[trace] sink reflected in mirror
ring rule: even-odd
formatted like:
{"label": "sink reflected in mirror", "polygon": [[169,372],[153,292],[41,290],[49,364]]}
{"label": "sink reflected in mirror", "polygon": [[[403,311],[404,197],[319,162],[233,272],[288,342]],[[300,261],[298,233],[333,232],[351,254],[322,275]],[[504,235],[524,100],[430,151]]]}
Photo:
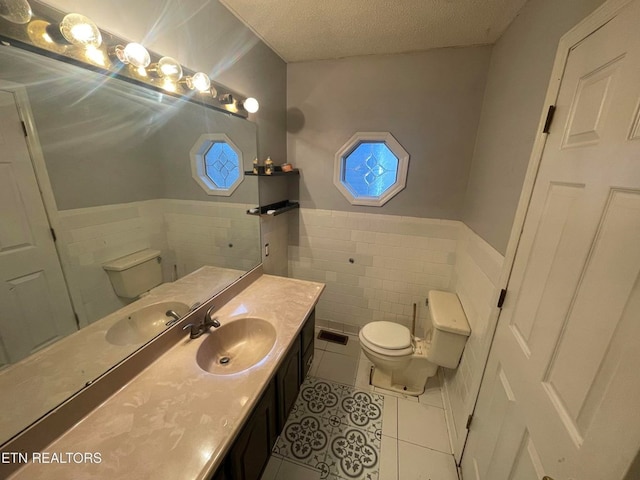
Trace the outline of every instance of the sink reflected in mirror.
{"label": "sink reflected in mirror", "polygon": [[[0,175],[4,193],[0,225],[10,233],[1,247],[17,270],[0,268],[0,302],[7,312],[0,319],[0,441],[1,445],[91,383],[168,328],[158,318],[138,321],[140,309],[156,302],[178,301],[187,305],[208,300],[261,262],[259,219],[245,212],[259,203],[258,178],[246,176],[230,195],[209,195],[193,177],[191,150],[203,135],[224,136],[243,153],[236,168],[241,171],[252,169],[252,160],[258,156],[255,123],[190,102],[7,45],[0,45],[0,91],[11,126],[24,121],[28,136],[19,127],[12,129],[12,143],[2,151],[20,175]],[[104,267],[146,250],[158,252],[156,267],[162,278],[136,293],[120,295]],[[57,242],[50,241],[54,231]]]}
{"label": "sink reflected in mirror", "polygon": [[172,311],[182,318],[190,309],[186,304],[179,302],[160,302],[143,308],[132,313],[124,317],[113,325],[106,333],[106,339],[110,344],[122,346],[140,344],[144,343],[149,339],[160,333],[169,326],[175,323],[175,318],[167,315],[167,311]]}
{"label": "sink reflected in mirror", "polygon": [[276,338],[276,331],[272,324],[262,319],[248,317],[232,321],[209,333],[207,338],[202,342],[197,351],[196,360],[200,368],[209,373],[216,375],[230,375],[242,372],[251,368],[260,363],[269,353],[275,344]]}

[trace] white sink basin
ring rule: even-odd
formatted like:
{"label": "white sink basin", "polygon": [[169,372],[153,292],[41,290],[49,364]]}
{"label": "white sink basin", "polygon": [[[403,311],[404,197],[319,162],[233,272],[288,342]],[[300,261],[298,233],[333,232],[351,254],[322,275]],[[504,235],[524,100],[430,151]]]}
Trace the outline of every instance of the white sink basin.
{"label": "white sink basin", "polygon": [[144,307],[124,317],[116,322],[106,333],[106,340],[113,345],[125,346],[145,343],[167,328],[166,323],[174,319],[166,315],[167,310],[172,310],[182,317],[185,314],[189,311],[189,307],[185,304],[180,302],[162,302]]}

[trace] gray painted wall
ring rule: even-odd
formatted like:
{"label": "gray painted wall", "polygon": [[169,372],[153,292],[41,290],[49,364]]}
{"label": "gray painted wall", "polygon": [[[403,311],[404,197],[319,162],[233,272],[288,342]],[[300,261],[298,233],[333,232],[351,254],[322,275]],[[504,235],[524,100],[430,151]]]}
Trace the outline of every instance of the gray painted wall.
{"label": "gray painted wall", "polygon": [[[288,135],[287,140],[289,161],[301,170],[298,195],[303,207],[448,219],[460,218],[480,113],[491,48],[485,47],[443,49],[400,55],[353,57],[347,59],[289,64],[287,74]],[[334,154],[356,131],[390,131],[411,155],[407,187],[382,207],[353,207],[333,185]]]}
{"label": "gray painted wall", "polygon": [[0,53],[0,78],[26,86],[50,180],[57,205],[60,210],[107,205],[162,198],[254,204],[258,202],[256,178],[246,178],[230,197],[208,196],[192,177],[190,151],[201,135],[208,133],[226,133],[244,154],[242,171],[250,169],[256,154],[256,123],[151,91],[61,62],[15,48],[1,48]]}
{"label": "gray painted wall", "polygon": [[559,40],[566,32],[602,3],[602,0],[530,0],[493,48],[485,95],[464,207],[463,221],[501,253],[505,253],[515,213],[541,113]]}
{"label": "gray painted wall", "polygon": [[221,4],[214,0],[110,0],[47,0],[49,4],[62,10],[84,14],[92,19],[102,28],[132,41],[140,42],[155,52],[175,58],[189,68],[206,72],[215,80],[245,95],[256,97],[260,103],[260,110],[249,118],[258,124],[258,146],[260,159],[270,155],[274,158],[286,159],[286,64]]}

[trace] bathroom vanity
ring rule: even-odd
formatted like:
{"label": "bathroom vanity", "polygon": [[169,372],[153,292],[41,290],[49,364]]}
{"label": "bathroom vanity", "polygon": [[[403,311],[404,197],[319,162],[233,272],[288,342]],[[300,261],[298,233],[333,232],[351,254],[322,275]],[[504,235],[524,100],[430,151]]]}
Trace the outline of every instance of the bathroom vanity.
{"label": "bathroom vanity", "polygon": [[[270,456],[271,449],[294,403],[313,356],[314,308],[324,288],[323,284],[266,275],[262,275],[213,313],[221,325],[192,340],[187,327],[177,343],[101,405],[41,451],[51,454],[74,453],[99,454],[100,462],[58,463],[29,462],[12,475],[11,479],[92,478],[166,478],[258,480]],[[181,329],[189,326],[183,322],[172,328]]]}

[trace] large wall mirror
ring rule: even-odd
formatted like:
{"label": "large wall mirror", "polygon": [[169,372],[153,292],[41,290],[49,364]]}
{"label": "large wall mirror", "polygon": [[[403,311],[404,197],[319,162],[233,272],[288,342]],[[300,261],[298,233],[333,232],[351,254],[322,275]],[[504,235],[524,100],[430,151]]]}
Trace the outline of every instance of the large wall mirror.
{"label": "large wall mirror", "polygon": [[[250,168],[256,155],[256,125],[250,121],[17,48],[0,45],[0,392],[0,444],[5,442],[166,329],[195,304],[205,301],[261,262],[259,218],[245,214],[247,209],[258,204],[257,177],[245,177],[238,182],[237,173]],[[106,266],[119,267],[132,263],[134,254],[152,259],[145,264],[162,277],[159,284],[132,297],[118,295]],[[195,178],[191,160],[194,151],[204,163],[200,170],[223,186],[228,175],[235,188],[229,195],[210,195]],[[201,138],[228,139],[235,149],[229,150],[211,140],[204,147],[196,145]]]}

